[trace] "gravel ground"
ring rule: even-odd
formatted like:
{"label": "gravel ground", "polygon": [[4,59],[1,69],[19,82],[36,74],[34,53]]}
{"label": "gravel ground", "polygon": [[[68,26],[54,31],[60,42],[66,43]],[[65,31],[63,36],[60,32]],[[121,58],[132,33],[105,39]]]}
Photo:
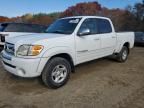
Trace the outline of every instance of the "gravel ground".
{"label": "gravel ground", "polygon": [[45,87],[40,79],[41,78],[25,79],[16,77],[6,72],[0,63],[0,108],[144,108],[144,47],[137,47],[132,50],[127,62],[122,64],[108,59],[101,59],[90,62],[80,65],[76,67],[76,73],[72,74],[70,79],[68,83],[63,87],[59,89],[55,90],[50,89]]}

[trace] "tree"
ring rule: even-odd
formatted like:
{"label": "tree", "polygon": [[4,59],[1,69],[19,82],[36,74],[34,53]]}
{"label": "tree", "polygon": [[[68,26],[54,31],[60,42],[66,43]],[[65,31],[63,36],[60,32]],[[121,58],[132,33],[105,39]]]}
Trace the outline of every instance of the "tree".
{"label": "tree", "polygon": [[129,26],[130,29],[131,25],[131,24],[135,24],[133,26],[133,30],[136,31],[144,31],[144,0],[143,1],[142,3],[137,3],[133,6],[128,6],[132,8],[127,8],[125,9],[133,15],[132,18],[134,19]]}
{"label": "tree", "polygon": [[10,19],[7,17],[6,17],[0,16],[0,23],[5,22],[6,22]]}
{"label": "tree", "polygon": [[138,20],[144,20],[144,0],[143,3],[136,3],[134,6],[134,10],[133,10],[135,15]]}
{"label": "tree", "polygon": [[26,14],[22,16],[22,20],[23,22],[27,22],[33,18],[33,15],[29,13],[27,14]]}
{"label": "tree", "polygon": [[84,2],[86,3],[79,3],[74,6],[72,6],[65,10],[61,15],[61,17],[72,16],[87,15],[98,15],[100,13],[101,9],[102,9],[100,4],[97,2],[86,2],[88,3]]}
{"label": "tree", "polygon": [[144,0],[143,1],[143,2],[136,3],[134,6],[129,5],[125,8],[127,9],[111,9],[104,7],[103,7],[97,2],[87,2],[79,3],[74,6],[72,6],[68,8],[63,12],[58,12],[46,14],[47,13],[42,13],[34,14],[34,15],[29,13],[22,16],[11,18],[4,17],[0,17],[0,22],[16,22],[29,23],[46,25],[50,25],[52,22],[61,17],[74,16],[88,15],[101,16],[109,17],[112,20],[115,27],[116,31],[144,31]]}

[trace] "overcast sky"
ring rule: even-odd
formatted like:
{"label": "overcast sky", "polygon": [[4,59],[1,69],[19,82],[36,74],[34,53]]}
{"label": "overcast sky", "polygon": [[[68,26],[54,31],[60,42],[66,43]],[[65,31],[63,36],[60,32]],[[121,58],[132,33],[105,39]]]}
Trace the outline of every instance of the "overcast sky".
{"label": "overcast sky", "polygon": [[31,14],[37,13],[41,13],[39,12],[45,13],[58,12],[63,11],[68,8],[68,7],[76,4],[77,3],[82,2],[97,1],[103,6],[110,8],[125,8],[128,4],[131,5],[132,5],[137,2],[141,2],[143,0],[1,0],[0,11],[0,16],[6,16],[11,17],[20,16],[27,13],[33,13]]}

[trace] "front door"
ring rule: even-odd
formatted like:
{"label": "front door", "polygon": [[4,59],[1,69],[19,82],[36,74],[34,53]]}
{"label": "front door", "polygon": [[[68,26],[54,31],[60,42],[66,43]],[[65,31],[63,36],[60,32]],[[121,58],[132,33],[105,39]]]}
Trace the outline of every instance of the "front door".
{"label": "front door", "polygon": [[100,51],[99,51],[101,48],[101,37],[97,34],[98,30],[97,28],[96,19],[94,18],[87,18],[89,19],[85,19],[81,26],[79,30],[80,32],[82,29],[86,29],[90,30],[90,33],[86,35],[80,36],[76,36],[76,54],[77,64],[88,61],[98,58],[100,55]]}

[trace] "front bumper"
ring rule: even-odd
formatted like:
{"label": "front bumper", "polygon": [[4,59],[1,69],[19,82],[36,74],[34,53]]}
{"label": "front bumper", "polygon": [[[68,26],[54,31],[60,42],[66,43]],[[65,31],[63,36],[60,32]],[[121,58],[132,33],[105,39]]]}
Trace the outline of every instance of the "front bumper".
{"label": "front bumper", "polygon": [[41,75],[41,71],[43,70],[39,71],[39,66],[41,65],[39,65],[41,61],[41,58],[29,59],[20,58],[13,56],[10,55],[3,51],[2,54],[2,63],[5,69],[6,70],[11,73],[17,76],[24,77],[36,77]]}

